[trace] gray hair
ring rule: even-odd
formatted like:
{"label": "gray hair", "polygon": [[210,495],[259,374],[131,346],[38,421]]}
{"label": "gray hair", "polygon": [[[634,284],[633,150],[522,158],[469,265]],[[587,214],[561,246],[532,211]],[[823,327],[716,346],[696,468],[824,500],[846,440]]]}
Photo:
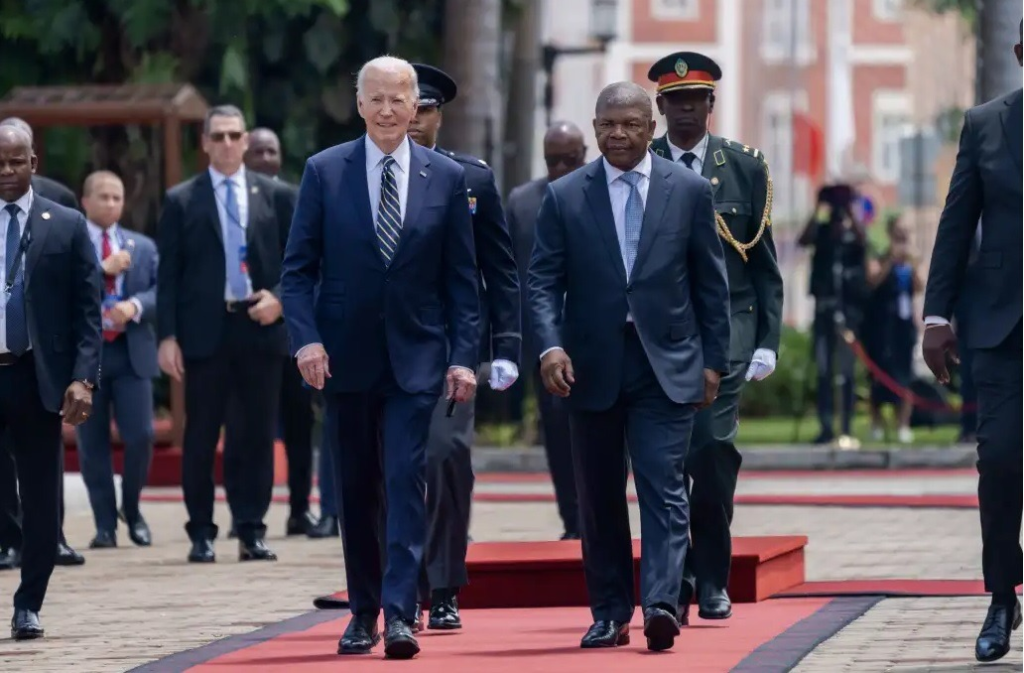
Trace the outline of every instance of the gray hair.
{"label": "gray hair", "polygon": [[244,130],[245,126],[245,118],[243,113],[237,106],[228,104],[213,106],[207,112],[204,119],[203,130],[203,134],[209,134],[212,120],[215,117],[231,117],[240,119]]}
{"label": "gray hair", "polygon": [[597,114],[607,108],[618,108],[629,107],[638,108],[649,117],[653,117],[653,108],[650,96],[647,90],[634,82],[622,81],[607,85],[600,93],[598,97],[595,110]]}
{"label": "gray hair", "polygon": [[15,117],[9,117],[0,121],[0,127],[14,127],[21,130],[28,135],[30,142],[34,142],[34,133],[31,125],[21,118]]}
{"label": "gray hair", "polygon": [[413,102],[418,101],[419,97],[418,77],[416,71],[408,61],[394,56],[384,55],[373,59],[365,63],[358,72],[356,80],[357,97],[361,95],[363,90],[367,73],[372,70],[405,74],[409,79],[412,90]]}

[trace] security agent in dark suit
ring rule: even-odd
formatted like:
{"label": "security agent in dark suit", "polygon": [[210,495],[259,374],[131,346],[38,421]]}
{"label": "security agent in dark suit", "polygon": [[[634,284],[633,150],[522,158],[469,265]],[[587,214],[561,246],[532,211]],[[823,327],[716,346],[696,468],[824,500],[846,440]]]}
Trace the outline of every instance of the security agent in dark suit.
{"label": "security agent in dark suit", "polygon": [[[1003,658],[1010,649],[1011,634],[1022,622],[1016,587],[1021,584],[1024,561],[1020,540],[1024,476],[1022,467],[1022,247],[1022,212],[1024,205],[1021,150],[1024,113],[1021,88],[1013,92],[969,110],[965,117],[957,158],[935,240],[925,292],[923,353],[926,363],[941,384],[949,383],[947,360],[957,361],[957,337],[949,323],[960,300],[967,299],[967,333],[973,357],[973,372],[978,404],[978,492],[983,546],[982,567],[986,590],[992,594],[991,605],[976,643],[975,656],[985,663]],[[982,225],[976,263],[967,265],[979,217]],[[1013,47],[1018,61],[1022,62],[1022,44]]]}
{"label": "security agent in dark suit", "polygon": [[[442,118],[441,106],[456,98],[457,85],[446,73],[429,65],[413,64],[418,77],[420,91],[417,114],[410,124],[409,137],[419,145],[433,149],[457,162],[465,170],[469,211],[472,215],[483,320],[480,362],[490,362],[490,386],[496,390],[505,390],[517,380],[521,347],[520,290],[512,243],[493,173],[483,160],[437,147],[437,137]],[[457,601],[457,590],[469,582],[465,561],[467,549],[474,478],[470,452],[474,435],[475,405],[457,405],[451,417],[447,415],[448,401],[443,395],[435,408],[427,448],[427,500],[428,534],[424,557],[425,577],[421,578],[421,593],[430,592],[429,629],[461,629]]]}
{"label": "security agent in dark suit", "polygon": [[696,415],[686,469],[691,481],[691,542],[680,600],[680,615],[687,622],[689,605],[695,590],[701,619],[724,619],[731,616],[731,604],[727,591],[731,557],[730,525],[733,517],[733,501],[742,458],[735,445],[740,397],[746,381],[764,379],[774,371],[779,347],[783,296],[783,284],[771,231],[771,182],[765,157],[755,148],[708,133],[708,120],[713,111],[716,85],[723,73],[712,59],[695,52],[676,52],[653,64],[647,77],[657,85],[656,105],[666,119],[667,133],[653,142],[651,148],[657,155],[682,164],[709,180],[715,199],[716,222],[724,251],[730,291],[731,336],[728,373],[721,381],[716,401]]}
{"label": "security agent in dark suit", "polygon": [[602,158],[549,185],[538,219],[535,248],[529,272],[530,298],[545,387],[568,400],[581,515],[584,568],[594,622],[580,644],[585,648],[615,647],[629,642],[629,625],[635,606],[630,527],[626,494],[628,449],[639,500],[641,523],[641,595],[648,648],[655,651],[671,648],[680,629],[676,613],[690,532],[685,464],[696,407],[709,405],[717,393],[720,377],[729,372],[729,295],[722,246],[715,225],[711,184],[686,168],[647,151],[655,126],[648,92],[634,83],[622,82],[606,86],[598,98],[594,126]]}
{"label": "security agent in dark suit", "polygon": [[54,566],[60,526],[58,485],[61,479],[61,421],[76,425],[86,420],[92,408],[92,391],[99,378],[100,332],[100,273],[82,215],[34,195],[29,184],[36,162],[30,136],[16,127],[0,126],[0,232],[5,237],[3,310],[0,314],[0,433],[8,430],[24,512],[21,584],[15,594],[11,636],[17,640],[42,637],[43,633],[38,616]]}
{"label": "security agent in dark suit", "polygon": [[273,451],[282,363],[288,347],[278,299],[281,263],[293,209],[292,195],[266,176],[244,170],[243,155],[247,141],[243,114],[233,106],[216,106],[207,113],[202,146],[210,158],[210,168],[168,191],[159,224],[160,259],[157,290],[158,356],[160,368],[172,378],[185,381],[186,424],[183,443],[183,488],[189,520],[185,527],[192,542],[189,562],[215,562],[213,543],[219,530],[213,521],[214,498],[213,463],[222,424],[226,427],[224,450],[224,478],[228,502],[239,533],[239,560],[277,560],[265,543],[264,517],[271,502],[273,483]]}
{"label": "security agent in dark suit", "polygon": [[[108,171],[98,171],[89,175],[84,182],[82,199],[90,239],[103,272],[103,322],[102,379],[94,395],[94,414],[76,430],[81,470],[93,512],[96,530],[90,549],[116,548],[118,518],[124,518],[130,539],[138,546],[151,546],[151,532],[140,510],[140,495],[148,477],[154,440],[152,379],[159,375],[155,330],[158,257],[155,243],[144,235],[121,228],[118,223],[124,210],[124,185],[117,175]],[[118,511],[111,452],[111,410],[124,448],[121,492],[122,509]]]}
{"label": "security agent in dark suit", "polygon": [[545,453],[554,488],[558,511],[564,527],[562,539],[580,539],[578,500],[572,462],[568,413],[564,400],[548,392],[541,383],[539,369],[540,353],[534,342],[531,316],[526,298],[528,268],[534,245],[536,221],[543,198],[549,184],[584,165],[586,156],[584,137],[580,129],[570,122],[555,122],[546,132],[543,143],[544,156],[548,175],[513,188],[508,198],[507,208],[509,228],[512,235],[523,300],[522,322],[524,339],[523,362],[532,363],[532,386],[537,402],[542,429]]}

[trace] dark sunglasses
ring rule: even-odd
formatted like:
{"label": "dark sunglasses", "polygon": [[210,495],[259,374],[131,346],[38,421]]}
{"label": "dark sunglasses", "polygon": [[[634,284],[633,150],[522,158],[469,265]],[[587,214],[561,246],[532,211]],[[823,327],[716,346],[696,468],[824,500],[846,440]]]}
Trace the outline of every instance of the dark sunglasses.
{"label": "dark sunglasses", "polygon": [[579,162],[580,158],[579,153],[573,153],[571,154],[549,155],[545,155],[544,159],[547,166],[552,167],[558,166],[560,164],[567,166],[572,166]]}
{"label": "dark sunglasses", "polygon": [[240,131],[232,131],[230,132],[213,132],[209,134],[211,140],[216,143],[224,142],[225,139],[230,138],[231,141],[236,142],[240,141],[244,133]]}

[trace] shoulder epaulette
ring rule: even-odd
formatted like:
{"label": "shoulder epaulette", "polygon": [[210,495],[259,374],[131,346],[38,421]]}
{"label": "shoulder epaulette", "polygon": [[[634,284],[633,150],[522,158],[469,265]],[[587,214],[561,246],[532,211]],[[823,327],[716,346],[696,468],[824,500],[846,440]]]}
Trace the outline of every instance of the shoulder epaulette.
{"label": "shoulder epaulette", "polygon": [[760,161],[764,161],[764,155],[756,148],[738,142],[723,138],[723,147],[734,153],[748,156]]}
{"label": "shoulder epaulette", "polygon": [[464,154],[448,150],[443,150],[445,154],[454,160],[465,164],[481,166],[485,168],[489,168],[488,164],[483,160],[467,154]]}

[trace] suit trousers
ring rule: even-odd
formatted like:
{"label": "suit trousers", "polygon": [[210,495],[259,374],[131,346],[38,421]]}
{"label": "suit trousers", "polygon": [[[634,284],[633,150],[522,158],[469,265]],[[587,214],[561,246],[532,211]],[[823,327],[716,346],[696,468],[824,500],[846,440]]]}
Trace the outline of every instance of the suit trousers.
{"label": "suit trousers", "polygon": [[578,535],[580,529],[578,499],[576,488],[571,447],[571,437],[568,410],[566,401],[549,393],[544,387],[540,377],[539,363],[534,370],[534,385],[543,432],[543,444],[550,474],[552,478],[558,510],[566,534]]}
{"label": "suit trousers", "polygon": [[1024,562],[1020,540],[1024,494],[1024,474],[1022,470],[1022,444],[1024,440],[1021,420],[1022,394],[1022,329],[1020,322],[1001,345],[992,349],[978,349],[974,351],[973,371],[978,403],[978,490],[983,549],[982,564],[986,592],[1012,593],[1022,581],[1022,566]]}
{"label": "suit trousers", "polygon": [[613,407],[602,411],[570,411],[571,441],[581,513],[583,562],[593,620],[631,621],[635,603],[632,544],[627,497],[627,448],[638,496],[641,527],[641,605],[676,611],[689,539],[689,505],[684,471],[696,407],[675,403],[667,397],[657,379],[634,327],[630,323],[626,328],[622,388]]}
{"label": "suit trousers", "polygon": [[731,561],[731,541],[730,528],[734,510],[734,498],[742,457],[734,444],[738,428],[738,407],[749,362],[733,362],[727,375],[721,380],[718,396],[711,406],[696,412],[686,469],[690,482],[690,528],[691,548],[687,556],[681,600],[689,600],[695,588],[703,585],[722,590],[727,588]]}
{"label": "suit trousers", "polygon": [[122,472],[122,505],[126,520],[131,523],[138,519],[140,496],[149,474],[154,439],[152,393],[152,380],[136,376],[130,362],[127,338],[123,335],[115,340],[104,344],[102,355],[102,380],[93,395],[93,412],[88,420],[76,428],[81,470],[87,489],[97,531],[116,531],[118,517],[110,434],[111,407],[124,447],[124,464]]}
{"label": "suit trousers", "polygon": [[57,546],[60,534],[60,508],[62,468],[61,416],[45,409],[40,398],[33,355],[29,352],[12,365],[0,367],[0,435],[9,439],[6,448],[13,454],[22,509],[22,545],[21,582],[14,596],[14,608],[35,611],[41,609],[55,564]]}
{"label": "suit trousers", "polygon": [[313,453],[312,444],[313,425],[314,419],[311,390],[303,385],[302,376],[292,358],[286,358],[283,367],[280,400],[280,417],[288,467],[288,480],[290,511],[291,517],[300,517],[308,511],[312,482]]}
{"label": "suit trousers", "polygon": [[475,406],[473,402],[455,405],[452,417],[447,417],[448,400],[442,395],[433,409],[426,451],[427,511],[427,541],[424,558],[427,583],[430,589],[458,589],[468,583],[466,563],[474,481],[471,452],[474,436]]}
{"label": "suit trousers", "polygon": [[426,449],[432,412],[437,404],[436,393],[408,393],[399,388],[391,372],[387,371],[370,391],[355,393],[325,393],[327,414],[331,417],[324,427],[332,430],[334,442],[324,440],[324,445],[332,447],[345,565],[351,612],[356,615],[377,615],[383,609],[386,619],[397,617],[411,624],[417,613],[417,592],[426,541]]}
{"label": "suit trousers", "polygon": [[[10,432],[5,432],[0,438],[0,549],[21,549],[23,541],[22,528],[21,502],[19,496],[17,470],[13,451],[10,447]],[[58,541],[66,544],[63,528],[64,514],[63,477],[58,485],[59,501],[59,516],[61,528],[59,532]],[[64,453],[65,449],[62,436],[58,441],[58,451],[61,464],[61,473],[63,476]]]}

